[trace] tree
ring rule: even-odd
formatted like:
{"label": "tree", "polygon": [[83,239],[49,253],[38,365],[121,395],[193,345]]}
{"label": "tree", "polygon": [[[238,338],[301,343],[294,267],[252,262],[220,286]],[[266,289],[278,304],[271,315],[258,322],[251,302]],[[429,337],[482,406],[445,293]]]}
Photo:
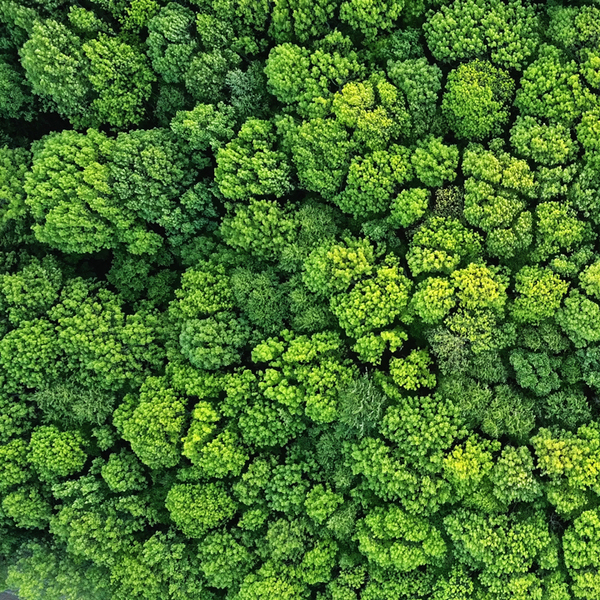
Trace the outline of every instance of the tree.
{"label": "tree", "polygon": [[385,0],[382,2],[367,2],[356,0],[345,0],[340,7],[340,19],[361,32],[367,40],[373,39],[378,34],[379,30],[389,30],[400,15],[404,7],[404,2],[397,0]]}
{"label": "tree", "polygon": [[109,456],[108,460],[101,470],[101,474],[112,492],[126,492],[137,491],[145,489],[147,482],[142,466],[134,454],[127,451],[121,451],[119,454],[113,453]]}
{"label": "tree", "polygon": [[448,62],[490,56],[492,62],[504,67],[520,70],[526,65],[536,49],[539,42],[539,24],[533,6],[520,0],[511,0],[507,3],[490,0],[479,2],[472,0],[456,0],[455,2],[442,6],[438,12],[431,14],[424,26],[424,30],[429,48],[437,60]]}
{"label": "tree", "polygon": [[545,202],[539,204],[536,209],[537,226],[536,239],[537,244],[536,253],[542,260],[562,250],[571,251],[579,244],[592,236],[585,222],[578,220],[572,208],[567,204],[561,204],[557,202]]}
{"label": "tree", "polygon": [[333,85],[340,86],[353,79],[358,79],[364,72],[364,67],[359,63],[357,54],[349,38],[345,38],[339,31],[335,31],[324,38],[316,49],[312,52],[307,48],[288,43],[280,44],[270,51],[265,68],[269,90],[281,102],[291,105],[301,116],[322,117],[326,114],[326,107],[330,103]]}
{"label": "tree", "polygon": [[178,111],[170,126],[174,133],[189,143],[191,148],[196,151],[205,152],[209,149],[216,152],[234,137],[236,125],[236,112],[234,108],[224,103],[214,104],[203,104],[199,103],[190,111]]}
{"label": "tree", "polygon": [[333,17],[338,5],[337,0],[320,0],[317,4],[303,0],[278,0],[272,10],[269,31],[269,35],[279,44],[286,42],[296,42],[305,43],[311,38],[320,37],[326,33],[329,20]]}
{"label": "tree", "polygon": [[[146,229],[137,219],[131,208],[120,205],[111,188],[112,179],[108,163],[112,144],[105,135],[90,129],[87,134],[68,131],[50,135],[37,145],[33,160],[34,164],[25,181],[26,201],[36,222],[34,229],[37,239],[67,252],[90,253],[113,247],[120,242],[126,243],[134,253],[155,252],[162,242],[159,235]],[[65,176],[70,170],[71,176]]]}
{"label": "tree", "polygon": [[527,573],[533,564],[538,563],[541,567],[553,568],[558,562],[556,545],[549,532],[542,511],[537,511],[530,513],[507,515],[482,515],[471,511],[462,510],[445,518],[444,525],[446,532],[455,544],[459,553],[458,560],[470,569],[481,569],[480,581],[491,590],[500,590],[505,577],[522,576]]}
{"label": "tree", "polygon": [[70,119],[76,127],[98,126],[103,123],[119,128],[139,123],[145,114],[145,102],[149,99],[155,77],[148,65],[146,57],[133,47],[118,39],[99,33],[97,38],[85,42],[59,21],[49,20],[35,22],[29,39],[20,50],[22,63],[34,93],[53,103],[59,113]]}
{"label": "tree", "polygon": [[429,200],[430,194],[428,190],[421,188],[404,189],[391,201],[391,213],[387,221],[394,227],[409,227],[419,220],[426,212],[429,205]]}
{"label": "tree", "polygon": [[431,362],[429,355],[426,350],[414,350],[404,359],[392,359],[390,366],[390,373],[395,383],[400,387],[409,390],[415,390],[421,387],[434,387],[436,382],[435,376],[429,371],[428,367]]}
{"label": "tree", "polygon": [[201,568],[210,586],[222,589],[232,588],[239,585],[252,567],[255,561],[254,555],[231,534],[225,530],[219,530],[204,536],[198,547],[198,554],[201,560]]}
{"label": "tree", "polygon": [[13,226],[20,235],[27,235],[23,229],[28,225],[27,212],[25,201],[26,195],[24,187],[25,176],[30,166],[31,154],[28,149],[1,147],[0,152],[0,212],[2,224],[0,230],[6,233]]}
{"label": "tree", "polygon": [[440,322],[454,307],[456,303],[454,296],[455,288],[449,280],[438,277],[429,277],[419,284],[411,300],[411,307],[423,322],[427,324],[434,324]]}
{"label": "tree", "polygon": [[191,0],[0,0],[0,582],[26,600],[567,600],[600,598],[600,421],[600,255],[597,244],[600,216],[600,0]]}
{"label": "tree", "polygon": [[508,104],[512,97],[514,88],[514,82],[507,72],[495,67],[491,63],[477,59],[468,63],[464,63],[449,73],[442,103],[442,111],[450,126],[458,138],[478,141],[499,134],[508,121]]}
{"label": "tree", "polygon": [[5,495],[2,501],[2,509],[6,516],[12,519],[17,527],[29,529],[45,529],[52,516],[52,508],[49,502],[42,495],[36,487],[26,486],[22,486]]}
{"label": "tree", "polygon": [[28,460],[32,465],[41,480],[51,480],[57,477],[64,477],[79,472],[85,464],[87,456],[83,449],[84,439],[79,431],[60,431],[56,426],[40,426],[33,431],[28,449]]}
{"label": "tree", "polygon": [[533,117],[525,116],[517,119],[511,131],[511,143],[517,154],[533,160],[543,165],[552,166],[569,162],[573,159],[578,149],[577,143],[572,140],[570,130],[560,122],[551,125],[543,124]]}
{"label": "tree", "polygon": [[285,154],[276,149],[276,138],[272,122],[251,118],[245,122],[235,138],[219,151],[216,157],[217,163],[215,178],[221,192],[225,197],[234,200],[248,200],[253,196],[274,196],[279,198],[294,189],[290,178],[290,168]]}
{"label": "tree", "polygon": [[181,437],[185,420],[185,405],[175,392],[169,388],[165,381],[155,377],[146,379],[140,391],[139,399],[130,394],[114,412],[113,421],[123,438],[130,442],[132,449],[142,462],[152,468],[169,467],[175,466],[179,462],[181,455]]}
{"label": "tree", "polygon": [[404,60],[389,61],[387,71],[390,79],[405,96],[407,101],[410,120],[412,138],[417,140],[425,134],[439,129],[439,111],[437,104],[439,93],[441,89],[442,71],[437,65],[430,64],[424,56],[416,58],[408,57]]}
{"label": "tree", "polygon": [[197,43],[193,36],[192,29],[194,22],[194,14],[191,10],[173,2],[170,2],[159,10],[161,11],[148,21],[148,55],[152,62],[153,69],[168,83],[181,83],[194,53],[197,48]]}
{"label": "tree", "polygon": [[264,259],[273,259],[281,253],[285,247],[293,242],[296,225],[289,210],[283,209],[276,201],[251,199],[249,204],[236,206],[235,211],[225,216],[221,222],[220,231],[223,238],[228,245],[245,251]]}
{"label": "tree", "polygon": [[600,523],[597,510],[589,510],[582,513],[576,518],[571,526],[565,532],[563,540],[563,546],[565,554],[565,564],[572,574],[574,580],[573,591],[576,597],[585,599],[593,598],[598,588],[598,575],[599,559],[596,548],[600,530]]}
{"label": "tree", "polygon": [[576,433],[560,430],[553,433],[549,429],[543,428],[531,439],[537,458],[537,466],[549,480],[546,491],[547,498],[560,514],[569,515],[584,508],[590,501],[590,491],[597,487],[599,452],[599,436],[597,424],[591,423],[579,428]]}
{"label": "tree", "polygon": [[340,325],[349,336],[357,338],[373,330],[380,329],[392,324],[396,318],[400,317],[408,302],[410,283],[399,266],[399,261],[390,254],[383,263],[378,266],[375,276],[370,279],[365,279],[356,283],[350,292],[332,297],[330,303],[332,312],[338,319]]}
{"label": "tree", "polygon": [[332,198],[339,192],[350,165],[351,153],[356,145],[350,140],[350,136],[339,120],[316,118],[304,121],[290,133],[292,157],[298,174],[298,178],[303,188],[310,191],[317,192],[327,198]]}
{"label": "tree", "polygon": [[97,97],[90,104],[89,109],[95,116],[97,122],[106,123],[115,128],[120,128],[139,123],[145,115],[145,104],[151,95],[151,85],[156,79],[149,67],[146,57],[132,47],[116,39],[100,34],[98,38],[83,44],[82,49],[89,62],[89,70],[88,79]]}
{"label": "tree", "polygon": [[205,484],[176,484],[170,488],[166,498],[165,505],[177,527],[183,531],[188,537],[197,538],[202,538],[206,532],[216,527],[232,518],[235,512],[235,503],[220,485],[215,483]]}
{"label": "tree", "polygon": [[0,489],[3,493],[12,487],[26,482],[31,479],[33,475],[27,461],[28,445],[26,441],[20,438],[15,438],[0,446],[0,468],[2,473],[2,477],[0,485]]}
{"label": "tree", "polygon": [[81,39],[72,32],[63,24],[54,20],[35,20],[29,38],[20,51],[22,64],[34,93],[52,101],[59,112],[81,125],[90,126],[89,118],[85,119],[85,110],[90,102],[91,86],[87,79]]}
{"label": "tree", "polygon": [[526,210],[529,201],[538,191],[534,177],[527,162],[516,158],[501,150],[495,140],[491,145],[495,151],[485,151],[481,145],[470,144],[464,154],[463,173],[469,178],[465,181],[464,214],[469,223],[484,230],[487,234],[486,243],[489,254],[508,260],[519,255],[530,246],[533,240],[532,230],[533,222],[531,213]]}
{"label": "tree", "polygon": [[33,257],[30,263],[17,273],[2,275],[0,281],[0,290],[4,299],[5,310],[8,314],[8,319],[14,326],[18,326],[22,321],[43,316],[58,299],[63,280],[63,274],[57,261],[51,256],[47,256],[41,261]]}
{"label": "tree", "polygon": [[311,252],[304,265],[303,281],[310,291],[325,296],[329,296],[335,293],[347,291],[351,284],[374,272],[375,248],[365,239],[361,240],[348,238],[341,243],[332,242],[317,248]]}
{"label": "tree", "polygon": [[407,148],[400,146],[393,146],[387,151],[377,151],[363,157],[354,157],[349,166],[345,190],[333,199],[343,212],[349,213],[355,216],[372,216],[383,212],[388,208],[394,192],[400,185],[411,178],[412,171],[409,161],[409,152]]}
{"label": "tree", "polygon": [[511,308],[512,316],[519,321],[527,323],[536,323],[554,316],[558,310],[562,300],[568,289],[568,283],[562,280],[554,273],[547,269],[526,266],[519,270],[516,275],[515,290],[520,294],[515,300]]}
{"label": "tree", "polygon": [[559,49],[550,45],[541,45],[539,52],[539,56],[524,72],[520,82],[520,87],[515,98],[515,105],[523,115],[527,115],[555,120],[570,126],[588,108],[594,105],[592,93],[582,84],[576,63],[567,59]]}
{"label": "tree", "polygon": [[390,506],[389,509],[373,509],[358,526],[358,534],[359,548],[369,561],[381,567],[390,568],[398,572],[408,572],[428,564],[435,564],[441,562],[446,552],[446,546],[440,531],[433,526],[425,519],[407,514],[396,506]]}
{"label": "tree", "polygon": [[[190,157],[178,143],[174,135],[169,130],[158,128],[147,130],[138,130],[118,135],[110,153],[110,163],[111,185],[118,199],[131,211],[145,221],[165,226],[175,208],[176,201],[184,192],[190,188],[195,179],[196,170]],[[192,214],[187,217],[190,221],[196,216]]]}
{"label": "tree", "polygon": [[481,252],[481,239],[479,235],[466,227],[456,219],[433,216],[421,225],[412,238],[407,258],[408,264],[414,278],[422,273],[431,272],[449,273],[471,258],[477,257]]}
{"label": "tree", "polygon": [[[388,401],[369,373],[365,372],[361,377],[353,380],[339,391],[339,421],[346,429],[346,435],[355,435],[360,438],[374,433],[383,415],[384,408]],[[310,511],[308,503],[316,505],[321,510],[322,505],[330,505],[339,498],[332,492],[326,492],[321,486],[317,486],[311,494],[311,500],[307,499],[307,510],[312,518],[319,521],[324,519],[313,517]]]}
{"label": "tree", "polygon": [[530,451],[524,446],[517,448],[506,446],[503,450],[490,475],[491,480],[494,486],[493,493],[500,502],[507,504],[517,501],[524,502],[531,502],[542,495],[542,486],[533,476],[534,464]]}
{"label": "tree", "polygon": [[445,181],[454,181],[459,157],[459,152],[457,146],[447,146],[443,144],[441,138],[430,137],[420,142],[411,158],[412,164],[415,170],[416,177],[427,187],[441,187]]}
{"label": "tree", "polygon": [[408,130],[410,116],[406,109],[404,100],[400,91],[383,77],[379,75],[373,75],[367,82],[351,82],[345,85],[342,90],[334,95],[332,106],[332,112],[336,115],[336,120],[347,128],[354,130],[352,138],[359,147],[365,147],[371,150],[384,150],[390,142],[397,139]]}

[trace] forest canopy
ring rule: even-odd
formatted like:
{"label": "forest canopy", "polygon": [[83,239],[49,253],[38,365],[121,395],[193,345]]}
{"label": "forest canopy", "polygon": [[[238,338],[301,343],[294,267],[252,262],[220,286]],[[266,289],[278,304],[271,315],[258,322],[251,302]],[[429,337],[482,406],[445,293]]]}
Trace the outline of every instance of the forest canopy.
{"label": "forest canopy", "polygon": [[600,591],[600,0],[0,0],[0,585],[30,600],[598,600]]}

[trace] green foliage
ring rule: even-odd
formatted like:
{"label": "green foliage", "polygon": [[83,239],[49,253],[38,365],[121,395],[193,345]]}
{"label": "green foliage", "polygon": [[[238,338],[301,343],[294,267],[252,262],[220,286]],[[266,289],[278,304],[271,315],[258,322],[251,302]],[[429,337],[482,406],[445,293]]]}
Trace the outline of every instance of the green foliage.
{"label": "green foliage", "polygon": [[180,438],[184,424],[184,404],[175,391],[169,388],[164,380],[157,378],[148,378],[141,387],[139,397],[126,396],[122,404],[118,406],[113,415],[113,421],[123,438],[131,443],[132,449],[142,462],[152,468],[176,466],[180,458]]}
{"label": "green foliage", "polygon": [[534,563],[551,568],[557,565],[558,557],[542,513],[538,511],[522,514],[488,516],[465,510],[460,510],[444,519],[445,530],[456,545],[458,561],[468,567],[482,570],[480,578],[483,584],[492,585],[496,578],[527,573]]}
{"label": "green foliage", "polygon": [[537,466],[549,480],[547,491],[547,499],[555,506],[558,513],[568,515],[583,508],[589,501],[589,491],[597,486],[600,439],[598,428],[596,423],[580,426],[576,433],[560,430],[554,432],[543,427],[531,441],[537,456]]}
{"label": "green foliage", "polygon": [[0,0],[0,580],[26,600],[564,600],[600,598],[600,402],[600,255],[596,246],[600,224],[600,3],[559,0],[120,0]]}
{"label": "green foliage", "polygon": [[573,578],[573,591],[576,598],[592,599],[597,590],[599,559],[596,547],[600,530],[600,524],[597,510],[590,510],[584,512],[576,518],[570,528],[565,532],[563,546],[565,554],[565,564],[572,574]]}
{"label": "green foliage", "polygon": [[368,373],[364,373],[360,378],[354,380],[348,385],[340,390],[339,399],[339,421],[346,429],[348,435],[355,435],[359,438],[372,434],[377,427],[383,415],[383,410],[387,402],[386,398]]}
{"label": "green foliage", "polygon": [[34,93],[43,99],[52,103],[57,111],[72,121],[76,127],[97,126],[104,123],[119,128],[138,124],[144,116],[146,102],[150,97],[152,83],[157,79],[148,64],[147,57],[136,48],[123,41],[100,32],[97,38],[85,41],[71,31],[61,22],[49,19],[44,21],[38,20],[33,24],[29,39],[20,50],[22,63]]}
{"label": "green foliage", "polygon": [[171,122],[171,128],[174,133],[189,143],[191,148],[196,151],[205,152],[210,148],[214,153],[234,137],[234,129],[236,124],[235,111],[231,106],[221,103],[216,106],[212,104],[197,104],[192,111],[178,111],[175,117]]}
{"label": "green foliage", "polygon": [[417,276],[422,273],[433,272],[449,273],[470,258],[476,258],[481,252],[481,238],[477,233],[467,228],[457,219],[434,216],[425,222],[416,232],[412,238],[409,251],[407,255],[407,261],[413,276]]}
{"label": "green foliage", "polygon": [[42,426],[37,428],[32,432],[28,450],[28,460],[42,480],[51,480],[56,477],[65,477],[78,472],[82,469],[86,461],[86,454],[82,448],[84,441],[79,431],[60,431],[56,426]]}
{"label": "green foliage", "polygon": [[364,72],[364,66],[358,62],[358,54],[353,48],[350,39],[345,37],[339,31],[335,31],[324,38],[319,46],[313,51],[307,48],[288,43],[284,43],[274,47],[269,54],[265,69],[269,90],[280,102],[292,105],[301,116],[323,117],[334,86],[340,86],[353,79],[360,77]]}
{"label": "green foliage", "polygon": [[275,149],[275,137],[272,124],[268,121],[249,119],[244,124],[234,139],[218,152],[215,179],[222,194],[227,198],[235,200],[248,200],[252,196],[273,195],[279,199],[294,188],[290,180],[289,167],[285,154]]}
{"label": "green foliage", "polygon": [[590,236],[587,224],[577,219],[573,210],[568,204],[561,204],[557,202],[545,202],[538,205],[536,209],[537,227],[536,243],[537,242],[536,254],[542,259],[546,258],[563,250],[570,251]]}
{"label": "green foliage", "polygon": [[519,294],[511,308],[512,314],[516,320],[526,323],[538,323],[555,315],[568,288],[568,284],[550,270],[537,267],[530,267],[526,266],[517,272],[514,288]]}
{"label": "green foliage", "polygon": [[342,91],[335,94],[332,105],[332,111],[337,118],[337,122],[354,131],[352,138],[360,148],[364,146],[371,150],[383,150],[391,140],[397,139],[401,133],[405,133],[410,118],[407,112],[401,93],[383,77],[374,75],[366,82],[350,82],[343,87]]}
{"label": "green foliage", "polygon": [[286,291],[273,274],[267,271],[258,274],[246,269],[239,269],[234,272],[231,279],[233,292],[238,306],[247,316],[251,323],[259,327],[268,333],[273,334],[282,331],[284,322],[289,313]]}
{"label": "green foliage", "polygon": [[448,62],[490,56],[492,61],[506,68],[522,69],[536,49],[539,41],[539,26],[534,7],[528,3],[521,0],[511,0],[507,3],[490,0],[479,2],[472,0],[457,0],[442,6],[438,12],[431,14],[424,26],[424,30],[429,48],[437,60]]}
{"label": "green foliage", "polygon": [[34,93],[52,101],[58,110],[66,116],[75,118],[83,116],[90,93],[90,85],[85,76],[85,69],[82,69],[83,63],[82,40],[63,24],[54,20],[34,21],[28,40],[21,48],[21,61],[31,85]]}
{"label": "green foliage", "polygon": [[248,342],[250,330],[247,324],[229,312],[220,312],[213,316],[203,319],[191,319],[184,322],[179,339],[181,350],[183,354],[190,362],[194,366],[200,369],[213,370],[239,363],[241,358],[240,349]]}
{"label": "green foliage", "polygon": [[242,581],[254,563],[252,554],[229,533],[225,530],[207,534],[202,540],[197,550],[201,561],[201,568],[210,586],[221,589],[234,587]]}
{"label": "green foliage", "polygon": [[111,490],[115,492],[128,492],[142,490],[146,487],[147,482],[141,465],[133,453],[126,451],[122,451],[118,454],[111,454],[107,462],[102,468],[101,473],[103,478]]}
{"label": "green foliage", "polygon": [[374,278],[359,280],[348,294],[340,294],[332,297],[330,303],[332,312],[338,319],[340,325],[349,336],[357,338],[373,330],[380,329],[392,324],[396,318],[401,316],[404,309],[408,303],[410,284],[399,265],[399,261],[394,256],[388,256],[384,262],[378,266]]}
{"label": "green foliage", "polygon": [[424,519],[407,514],[395,505],[387,509],[373,509],[359,525],[358,538],[360,551],[366,556],[369,561],[383,568],[389,568],[399,572],[409,572],[424,565],[439,563],[446,551],[446,545],[440,532]]}
{"label": "green foliage", "polygon": [[350,164],[350,154],[354,146],[347,131],[338,120],[316,118],[305,121],[290,134],[292,155],[300,183],[304,189],[322,194],[326,198],[333,197],[339,191]]}
{"label": "green foliage", "polygon": [[411,307],[422,321],[427,324],[434,324],[440,322],[452,309],[456,303],[454,296],[455,288],[449,280],[436,277],[429,277],[420,283],[415,292],[411,300]]}
{"label": "green foliage", "polygon": [[365,239],[360,240],[348,238],[342,243],[333,243],[321,246],[313,250],[305,262],[303,280],[310,291],[326,296],[346,291],[351,284],[363,277],[373,273],[375,256],[373,246]]}
{"label": "green foliage", "polygon": [[[125,243],[134,254],[154,253],[161,243],[160,235],[147,230],[136,216],[136,209],[141,210],[144,217],[149,219],[157,215],[142,211],[144,196],[151,196],[152,173],[143,173],[144,161],[148,164],[155,160],[148,154],[137,164],[141,171],[135,176],[127,167],[127,162],[135,160],[132,145],[143,136],[144,132],[133,132],[131,139],[127,133],[117,141],[114,170],[112,174],[109,164],[113,143],[103,134],[91,129],[85,135],[68,130],[49,136],[39,143],[34,154],[34,166],[27,176],[25,186],[27,194],[26,202],[37,222],[34,229],[37,239],[66,252],[88,253],[114,247],[119,242]],[[142,186],[141,195],[134,187],[138,181]],[[131,202],[130,206],[121,204],[122,200]],[[155,173],[159,182],[163,174]],[[114,191],[119,192],[120,198],[115,196]]]}
{"label": "green foliage", "polygon": [[411,167],[409,161],[409,152],[407,148],[400,146],[393,146],[387,151],[376,151],[363,157],[358,157],[352,160],[349,166],[345,190],[333,199],[343,212],[356,216],[360,215],[369,216],[384,212],[388,208],[393,195],[400,185],[411,178]]}
{"label": "green foliage", "polygon": [[92,389],[71,383],[55,383],[50,387],[44,387],[36,391],[32,398],[46,417],[51,420],[80,425],[87,423],[100,425],[105,422],[114,410],[115,398],[113,393],[98,389]]}
{"label": "green foliage", "polygon": [[458,138],[477,141],[499,134],[508,121],[508,103],[512,97],[515,83],[506,71],[494,67],[490,62],[475,60],[469,63],[464,63],[449,73],[442,103],[442,111],[450,126]]}
{"label": "green foliage", "polygon": [[152,84],[156,78],[148,66],[147,58],[130,46],[116,39],[101,34],[98,38],[83,44],[82,49],[89,62],[89,70],[88,79],[97,96],[90,104],[89,109],[98,121],[117,128],[140,123],[145,112],[145,103],[150,97]]}
{"label": "green foliage", "polygon": [[600,298],[600,263],[597,262],[587,267],[580,273],[579,277],[581,288],[589,295],[595,298]]}
{"label": "green foliage", "polygon": [[271,15],[272,20],[269,29],[269,35],[278,43],[298,41],[305,44],[310,38],[319,37],[326,33],[328,21],[333,15],[338,3],[334,0],[324,0],[314,3],[303,0],[279,0],[273,7]]}
{"label": "green foliage", "polygon": [[338,506],[343,503],[343,498],[339,495],[330,490],[325,488],[319,483],[307,494],[305,504],[307,513],[317,524],[321,524],[333,514]]}
{"label": "green foliage", "polygon": [[23,148],[9,148],[5,146],[0,149],[0,213],[2,217],[2,225],[1,230],[5,231],[10,224],[12,220],[21,221],[26,215],[24,180],[30,164],[31,155],[29,151]]}
{"label": "green foliage", "polygon": [[494,466],[489,478],[494,486],[493,493],[499,501],[505,504],[509,504],[516,501],[521,502],[531,502],[543,493],[540,483],[533,476],[534,464],[530,451],[524,446],[517,448],[506,446]]}
{"label": "green foliage", "polygon": [[410,116],[411,132],[414,138],[418,138],[422,135],[436,129],[436,124],[439,120],[437,104],[439,92],[441,90],[442,72],[438,66],[429,63],[425,57],[413,58],[408,58],[404,60],[388,61],[388,74],[391,80],[405,95]]}
{"label": "green foliage", "polygon": [[30,87],[23,74],[19,68],[7,57],[2,56],[0,59],[0,66],[1,80],[0,87],[0,117],[4,119],[17,119],[21,118],[31,121],[36,113],[33,109],[34,102],[30,94]]}
{"label": "green foliage", "polygon": [[194,12],[178,4],[172,2],[161,8],[159,13],[148,21],[148,55],[152,62],[153,69],[168,83],[181,82],[197,45],[193,38]]}
{"label": "green foliage", "polygon": [[577,65],[574,61],[569,61],[559,49],[550,45],[545,45],[540,48],[539,56],[524,72],[520,82],[520,87],[515,98],[515,105],[523,115],[552,119],[570,126],[587,109],[593,105],[594,101],[591,92],[582,84]]}
{"label": "green foliage", "polygon": [[509,260],[520,254],[531,245],[533,239],[532,232],[533,221],[531,213],[525,210],[529,200],[537,191],[533,175],[526,161],[517,159],[498,148],[499,144],[494,139],[494,151],[485,151],[481,145],[469,145],[464,155],[463,172],[470,177],[465,181],[464,215],[469,223],[487,232],[486,246],[490,254]]}
{"label": "green foliage", "polygon": [[511,144],[518,154],[546,166],[569,163],[576,154],[578,148],[576,143],[572,140],[569,129],[559,122],[551,125],[543,124],[533,117],[525,116],[517,119],[511,131]]}
{"label": "green foliage", "polygon": [[345,0],[340,7],[340,19],[361,32],[367,40],[372,39],[376,36],[379,31],[390,29],[401,14],[405,4],[403,0],[386,0],[379,2],[364,0]]}
{"label": "green foliage", "polygon": [[41,261],[34,259],[20,271],[16,273],[3,275],[0,286],[0,290],[3,297],[8,319],[13,325],[17,326],[23,321],[42,316],[57,301],[62,284],[62,273],[57,263],[51,256],[47,256]]}
{"label": "green foliage", "polygon": [[409,227],[419,220],[426,212],[429,204],[429,194],[428,190],[421,188],[411,188],[402,190],[392,201],[391,212],[388,221],[393,227]]}
{"label": "green foliage", "polygon": [[405,359],[393,359],[390,364],[390,373],[394,381],[398,386],[407,390],[415,390],[421,387],[434,387],[436,380],[435,375],[431,374],[428,368],[431,363],[430,356],[426,350],[415,350],[408,355]]}
{"label": "green foliage", "polygon": [[193,538],[201,538],[208,531],[231,519],[235,512],[235,503],[227,494],[221,485],[214,483],[205,484],[176,484],[170,488],[165,501],[165,505],[172,519],[179,529],[187,536]]}
{"label": "green foliage", "polygon": [[564,305],[557,316],[557,321],[576,347],[582,347],[587,345],[592,342],[600,341],[600,306],[595,302],[584,296],[577,290],[573,290],[565,300]]}
{"label": "green foliage", "polygon": [[22,439],[18,438],[10,441],[0,446],[0,454],[2,474],[0,481],[0,490],[5,491],[12,487],[26,482],[32,477],[27,460],[28,448],[27,442]]}
{"label": "green foliage", "polygon": [[440,138],[436,138],[432,137],[420,143],[411,158],[412,165],[415,170],[416,177],[427,187],[441,187],[445,181],[454,181],[459,158],[459,152],[457,146],[445,146]]}
{"label": "green foliage", "polygon": [[33,487],[21,487],[3,497],[2,504],[2,509],[4,513],[14,521],[17,527],[29,529],[42,529],[46,527],[52,515],[52,508],[46,499],[42,497],[37,488]]}

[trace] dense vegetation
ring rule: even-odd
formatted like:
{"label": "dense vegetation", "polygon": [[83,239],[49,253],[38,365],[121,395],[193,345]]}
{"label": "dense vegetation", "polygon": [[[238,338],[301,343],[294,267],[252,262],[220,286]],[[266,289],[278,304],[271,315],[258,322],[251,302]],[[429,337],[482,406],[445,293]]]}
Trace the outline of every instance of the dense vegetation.
{"label": "dense vegetation", "polygon": [[600,0],[80,0],[0,0],[0,572],[24,600],[599,600],[600,586]]}

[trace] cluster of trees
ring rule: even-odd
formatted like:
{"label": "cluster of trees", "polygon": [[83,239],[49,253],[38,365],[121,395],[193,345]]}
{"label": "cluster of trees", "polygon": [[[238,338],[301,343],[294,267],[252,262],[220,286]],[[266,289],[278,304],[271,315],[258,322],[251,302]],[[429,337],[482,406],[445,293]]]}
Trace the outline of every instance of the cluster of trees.
{"label": "cluster of trees", "polygon": [[589,600],[600,599],[600,1],[594,0],[134,0],[0,0],[0,582],[28,600]]}

